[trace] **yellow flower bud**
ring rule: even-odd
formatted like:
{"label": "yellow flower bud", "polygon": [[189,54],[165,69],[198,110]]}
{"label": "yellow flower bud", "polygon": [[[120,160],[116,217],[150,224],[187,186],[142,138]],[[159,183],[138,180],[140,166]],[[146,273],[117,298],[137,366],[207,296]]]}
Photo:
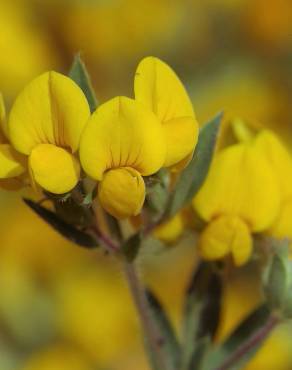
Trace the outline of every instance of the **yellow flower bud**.
{"label": "yellow flower bud", "polygon": [[214,260],[222,258],[231,253],[235,264],[239,266],[247,262],[252,252],[252,240],[250,231],[246,223],[241,218],[229,215],[231,216],[220,216],[209,223],[202,233],[199,240],[199,245],[200,251],[204,259],[209,260]]}
{"label": "yellow flower bud", "polygon": [[172,218],[158,227],[154,230],[154,236],[158,239],[166,243],[171,243],[177,240],[181,235],[183,231],[184,227],[182,217],[179,213]]}
{"label": "yellow flower bud", "polygon": [[105,173],[103,178],[99,185],[98,192],[98,196],[102,206],[110,214],[119,219],[125,218],[139,214],[143,205],[145,197],[145,184],[143,179],[139,172],[129,167],[120,167],[122,168],[112,169]]}

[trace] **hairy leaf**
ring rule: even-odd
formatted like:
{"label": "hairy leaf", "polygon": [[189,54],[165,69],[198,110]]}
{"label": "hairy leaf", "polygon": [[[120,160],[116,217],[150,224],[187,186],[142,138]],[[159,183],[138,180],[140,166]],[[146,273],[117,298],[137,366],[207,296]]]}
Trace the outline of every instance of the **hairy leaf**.
{"label": "hairy leaf", "polygon": [[33,201],[28,199],[23,199],[26,205],[30,208],[40,217],[54,229],[60,234],[67,239],[80,246],[88,248],[94,248],[98,247],[97,242],[92,236],[78,229],[72,225],[66,222],[60,218],[53,212]]}
{"label": "hairy leaf", "polygon": [[98,104],[93,87],[92,86],[91,80],[85,65],[80,56],[78,53],[75,57],[69,73],[69,77],[75,82],[77,83],[80,88],[81,88],[87,99],[90,109],[91,112],[94,112],[96,109]]}
{"label": "hairy leaf", "polygon": [[179,368],[180,356],[180,350],[181,352],[180,346],[173,328],[163,308],[158,300],[153,293],[148,290],[146,293],[151,311],[158,328],[159,328],[163,340],[162,345],[167,357],[169,361],[168,368],[170,370],[175,370]]}

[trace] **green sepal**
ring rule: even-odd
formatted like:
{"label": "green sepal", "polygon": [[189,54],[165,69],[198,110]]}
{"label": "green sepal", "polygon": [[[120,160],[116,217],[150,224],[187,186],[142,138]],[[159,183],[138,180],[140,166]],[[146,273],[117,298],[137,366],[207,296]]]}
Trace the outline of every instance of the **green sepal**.
{"label": "green sepal", "polygon": [[69,77],[81,88],[87,99],[90,109],[91,113],[95,111],[98,105],[97,99],[93,88],[92,85],[90,77],[85,65],[80,56],[78,53],[75,57],[69,72]]}
{"label": "green sepal", "polygon": [[156,175],[151,177],[151,178],[146,180],[146,186],[147,190],[146,199],[146,206],[151,210],[149,211],[155,215],[153,216],[159,217],[164,211],[169,197],[168,186],[169,179],[168,178],[168,171],[165,169],[161,169]]}
{"label": "green sepal", "polygon": [[65,221],[59,217],[58,217],[56,213],[51,211],[37,203],[31,200],[23,198],[25,204],[30,208],[40,217],[47,223],[55,230],[64,237],[74,243],[80,246],[87,248],[98,248],[97,241],[92,236],[80,230],[74,226]]}
{"label": "green sepal", "polygon": [[211,164],[217,141],[221,121],[223,114],[219,113],[209,122],[201,128],[197,145],[192,159],[186,168],[181,173],[169,200],[165,217],[169,217],[174,216],[177,212],[191,201],[202,185],[208,173]]}

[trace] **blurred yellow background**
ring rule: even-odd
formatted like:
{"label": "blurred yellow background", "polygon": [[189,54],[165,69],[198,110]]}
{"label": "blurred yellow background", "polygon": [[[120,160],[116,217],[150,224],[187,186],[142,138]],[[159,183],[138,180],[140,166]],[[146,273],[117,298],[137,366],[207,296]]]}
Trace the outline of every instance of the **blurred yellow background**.
{"label": "blurred yellow background", "polygon": [[[102,102],[115,95],[132,95],[132,81],[137,62],[146,55],[154,55],[164,60],[176,70],[192,97],[198,119],[201,124],[224,108],[226,118],[240,116],[257,125],[269,126],[276,130],[292,149],[292,0],[88,0],[0,0],[0,88],[9,107],[15,96],[28,81],[45,70],[54,69],[66,73],[76,52],[80,51],[93,79],[97,97]],[[87,252],[65,241],[34,215],[20,202],[19,195],[0,191],[0,370],[148,370],[143,353],[138,321],[119,267],[111,259],[100,252]],[[182,245],[159,255],[145,250],[140,262],[144,278],[158,294],[178,328],[184,290],[197,259],[193,243],[185,241]],[[260,293],[253,277],[241,270],[226,282],[219,337],[223,338],[260,300]],[[247,370],[292,370],[292,337],[288,334],[290,327],[286,325],[277,329],[250,365]]]}

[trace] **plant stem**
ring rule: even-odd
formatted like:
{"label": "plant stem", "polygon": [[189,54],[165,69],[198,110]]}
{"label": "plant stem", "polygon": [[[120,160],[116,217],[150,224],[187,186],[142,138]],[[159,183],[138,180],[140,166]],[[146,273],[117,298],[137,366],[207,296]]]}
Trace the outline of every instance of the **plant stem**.
{"label": "plant stem", "polygon": [[263,341],[271,332],[274,327],[279,323],[280,319],[275,316],[271,316],[264,326],[261,328],[253,335],[228,358],[226,360],[223,364],[219,366],[216,370],[227,370],[238,363],[247,353],[253,349]]}
{"label": "plant stem", "polygon": [[167,360],[163,351],[163,343],[164,341],[151,315],[147,299],[143,288],[137,275],[134,265],[125,261],[124,265],[124,269],[125,273],[132,296],[136,306],[136,308],[142,324],[146,342],[149,347],[150,352],[152,361],[154,361],[155,365],[155,369],[164,370],[168,370]]}

